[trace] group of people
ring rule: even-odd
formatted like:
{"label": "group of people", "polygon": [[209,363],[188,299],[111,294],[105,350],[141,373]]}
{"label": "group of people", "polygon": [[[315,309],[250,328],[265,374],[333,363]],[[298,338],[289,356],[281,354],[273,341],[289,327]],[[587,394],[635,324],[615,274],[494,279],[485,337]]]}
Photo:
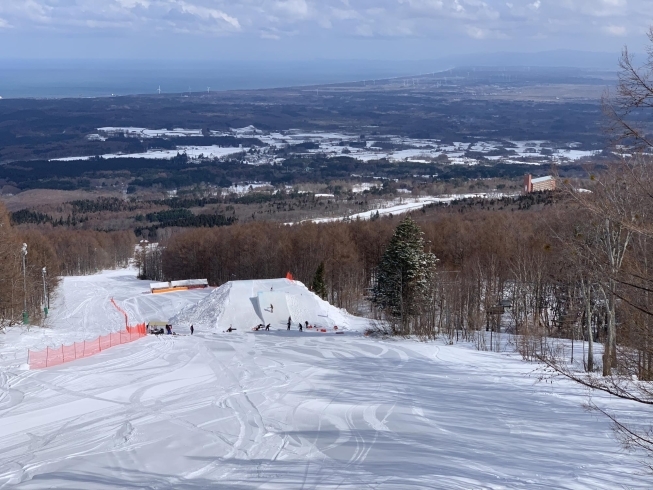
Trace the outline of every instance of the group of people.
{"label": "group of people", "polygon": [[[177,335],[173,330],[173,326],[170,324],[165,324],[165,331],[163,327],[155,328],[153,328],[148,325],[148,329],[151,334],[158,335],[166,334],[167,335]],[[193,335],[194,333],[194,325],[190,325],[190,334]]]}
{"label": "group of people", "polygon": [[[305,325],[303,325],[300,321],[298,324],[298,329],[300,332],[303,331],[304,328],[312,328],[308,321],[305,321]],[[290,316],[288,319],[287,326],[287,330],[289,331],[291,330],[291,326],[292,320]]]}
{"label": "group of people", "polygon": [[[298,324],[298,329],[301,333],[304,329],[304,328],[309,329],[315,328],[316,329],[322,329],[323,333],[327,331],[322,327],[311,325],[306,320],[303,325],[300,321]],[[252,330],[257,331],[264,330],[269,332],[271,324],[270,326],[269,322],[267,325],[259,324],[252,328]],[[292,319],[293,318],[289,317],[287,323],[287,330],[290,331],[292,323]],[[225,332],[230,332],[237,329],[235,329],[230,326]],[[336,330],[336,333],[343,333],[340,331],[338,331],[338,326],[333,326],[334,330]]]}
{"label": "group of people", "polygon": [[149,330],[151,334],[158,335],[166,334],[169,335],[175,335],[171,324],[166,324],[165,327],[165,331],[163,327],[155,328],[150,328]]}

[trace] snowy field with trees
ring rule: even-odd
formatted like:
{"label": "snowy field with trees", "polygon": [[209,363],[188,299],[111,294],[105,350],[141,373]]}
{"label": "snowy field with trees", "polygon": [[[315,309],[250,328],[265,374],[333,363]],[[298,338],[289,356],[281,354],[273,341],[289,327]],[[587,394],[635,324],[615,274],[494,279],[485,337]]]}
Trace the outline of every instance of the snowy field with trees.
{"label": "snowy field with trees", "polygon": [[[421,342],[411,339],[372,337],[362,334],[371,321],[353,317],[321,300],[302,285],[282,279],[227,283],[219,288],[155,295],[149,294],[148,283],[137,280],[134,268],[64,279],[53,303],[48,328],[13,327],[0,337],[0,488],[40,489],[45,488],[88,489],[146,488],[197,489],[210,487],[251,489],[326,488],[343,489],[468,488],[651,488],[638,454],[623,452],[613,436],[608,419],[583,409],[588,393],[579,385],[566,380],[545,381],[535,364],[525,363],[507,342],[502,352],[480,352],[470,343]],[[172,319],[177,336],[151,336],[61,366],[40,370],[27,370],[27,349],[70,343],[121,329],[125,321],[109,301],[111,297],[130,314],[130,322]],[[595,393],[591,401],[630,422],[645,422],[640,405]],[[338,322],[345,334],[298,331],[298,322]],[[250,330],[259,317],[273,326],[269,332]],[[295,315],[290,333],[282,322],[286,314]],[[278,302],[273,311],[265,311],[267,301]],[[189,335],[189,322],[195,322],[195,335]],[[231,323],[237,331],[223,332]]]}
{"label": "snowy field with trees", "polygon": [[[461,165],[475,165],[481,162],[524,163],[567,163],[595,156],[597,151],[579,149],[582,145],[577,142],[558,144],[547,141],[489,141],[444,143],[438,139],[420,139],[390,135],[371,134],[367,139],[359,134],[297,130],[267,131],[248,126],[227,131],[215,131],[179,128],[171,129],[152,129],[132,127],[103,127],[85,137],[92,142],[101,142],[118,137],[136,139],[146,142],[155,139],[170,140],[181,143],[169,150],[153,149],[143,153],[115,154],[101,154],[104,159],[127,157],[135,158],[170,159],[185,153],[190,160],[215,159],[234,156],[241,152],[245,162],[256,165],[280,163],[284,158],[278,158],[280,150],[298,155],[323,155],[332,158],[346,156],[365,162],[386,159],[390,161],[411,161],[421,163],[437,161]],[[222,139],[235,145],[239,140],[246,143],[233,147],[222,147],[215,145],[201,146],[183,145],[184,139],[191,138],[195,141],[201,137]],[[97,155],[59,157],[51,161],[89,160]]]}

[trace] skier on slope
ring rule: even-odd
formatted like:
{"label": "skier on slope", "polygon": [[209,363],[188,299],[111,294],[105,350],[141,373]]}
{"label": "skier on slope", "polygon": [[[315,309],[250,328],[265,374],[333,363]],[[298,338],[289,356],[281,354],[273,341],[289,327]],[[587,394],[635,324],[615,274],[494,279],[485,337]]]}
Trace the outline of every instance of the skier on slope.
{"label": "skier on slope", "polygon": [[270,329],[270,324],[268,323],[265,328],[266,331],[269,331]]}
{"label": "skier on slope", "polygon": [[300,332],[303,331],[303,326],[301,322],[299,324],[299,330]]}
{"label": "skier on slope", "polygon": [[191,335],[195,334],[194,333],[194,326],[192,325],[191,324],[190,329]]}
{"label": "skier on slope", "polygon": [[290,330],[291,324],[291,317],[289,316],[287,324],[287,330]]}
{"label": "skier on slope", "polygon": [[270,312],[273,313],[273,306],[271,303],[270,308]]}

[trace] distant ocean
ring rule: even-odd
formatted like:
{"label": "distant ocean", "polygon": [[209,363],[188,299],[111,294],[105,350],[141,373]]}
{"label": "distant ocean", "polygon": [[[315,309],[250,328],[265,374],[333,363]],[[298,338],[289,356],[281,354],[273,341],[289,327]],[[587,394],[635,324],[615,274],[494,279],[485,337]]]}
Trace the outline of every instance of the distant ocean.
{"label": "distant ocean", "polygon": [[336,83],[413,75],[436,70],[436,64],[425,62],[333,62],[329,61],[311,62],[279,62],[165,61],[32,61],[0,60],[0,98],[23,98],[96,97],[116,95],[149,94],[157,93],[159,86],[162,93],[205,92],[209,89],[213,91],[272,88]]}
{"label": "distant ocean", "polygon": [[428,61],[400,61],[336,60],[283,62],[273,61],[240,61],[88,60],[14,60],[0,59],[0,98],[92,97],[156,93],[160,86],[162,93],[205,92],[209,86],[212,91],[261,89],[349,82],[425,74],[459,66],[524,66],[616,69],[617,54],[567,51],[552,51],[539,53],[500,53],[449,57]]}

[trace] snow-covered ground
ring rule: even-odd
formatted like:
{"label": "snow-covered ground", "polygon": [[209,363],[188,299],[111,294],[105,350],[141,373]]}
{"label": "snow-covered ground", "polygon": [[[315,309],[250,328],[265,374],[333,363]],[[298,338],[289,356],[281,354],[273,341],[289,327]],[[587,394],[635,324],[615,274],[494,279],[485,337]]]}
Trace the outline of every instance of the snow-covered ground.
{"label": "snow-covered ground", "polygon": [[[406,198],[399,198],[389,201],[370,210],[345,216],[333,217],[314,218],[303,221],[308,221],[316,223],[322,223],[351,220],[368,220],[376,217],[377,213],[380,218],[382,216],[403,214],[420,209],[427,205],[437,203],[451,203],[452,201],[469,198],[498,199],[503,198],[505,194],[497,193],[490,194],[486,193],[478,193],[476,194],[459,194],[435,197],[431,196],[426,197]],[[285,225],[292,225],[296,223],[289,222]]]}
{"label": "snow-covered ground", "polygon": [[[362,142],[358,133],[306,131],[297,129],[282,131],[263,131],[251,126],[223,131],[211,131],[210,135],[215,137],[256,138],[265,145],[244,156],[244,162],[255,165],[279,163],[284,158],[278,158],[275,153],[278,149],[308,143],[317,146],[306,150],[296,147],[292,152],[300,154],[320,154],[331,158],[345,156],[365,162],[383,159],[398,162],[430,163],[442,155],[446,155],[450,163],[456,165],[475,165],[480,163],[479,154],[489,161],[505,163],[519,163],[544,164],[550,162],[569,162],[592,156],[597,152],[579,149],[580,143],[572,142],[565,145],[555,145],[546,141],[478,141],[470,143],[460,142],[444,143],[437,139],[422,139],[391,135],[375,135]],[[109,137],[118,135],[145,140],[155,138],[173,139],[182,145],[184,137],[202,137],[202,131],[198,129],[150,129],[138,127],[103,127],[86,136],[91,141],[104,141]],[[192,159],[198,159],[201,154],[206,158],[218,158],[250,150],[248,144],[246,148],[222,148],[215,146],[179,146],[177,150],[152,150],[145,153],[129,154],[134,158],[173,158],[178,152],[185,153]],[[63,161],[88,159],[92,156],[80,157],[76,156],[57,159]],[[106,154],[103,158],[113,158],[127,156],[120,154]],[[467,152],[472,152],[474,156],[466,156]]]}
{"label": "snow-covered ground", "polygon": [[[189,159],[194,160],[204,158],[211,159],[224,157],[245,152],[248,148],[222,147],[214,145],[212,146],[180,146],[176,149],[172,150],[164,150],[154,149],[141,153],[124,154],[120,153],[106,154],[100,156],[105,159],[111,159],[128,157],[131,158],[157,159],[171,159],[183,154],[187,155]],[[53,159],[50,161],[65,161],[88,160],[95,157],[87,156],[81,156],[77,157],[68,157]]]}
{"label": "snow-covered ground", "polygon": [[225,193],[233,193],[241,195],[258,190],[272,190],[273,188],[269,182],[255,182],[251,183],[233,185],[227,189],[226,189]]}
{"label": "snow-covered ground", "polygon": [[[533,366],[508,353],[477,352],[470,345],[367,338],[357,332],[365,323],[315,298],[301,285],[284,280],[235,282],[214,290],[199,290],[157,295],[148,294],[147,283],[135,279],[133,269],[64,279],[60,297],[53,304],[50,329],[14,329],[0,339],[0,488],[122,489],[126,488],[179,489],[230,488],[252,489],[469,488],[579,489],[650,488],[650,478],[636,455],[621,451],[605,419],[584,410],[585,392],[570,382],[539,383]],[[176,331],[187,333],[187,322],[199,319],[195,335],[147,337],[62,366],[36,371],[24,370],[26,348],[94,336],[121,327],[121,316],[107,301],[113,296],[136,321],[177,318]],[[344,335],[289,332],[275,323],[271,332],[251,332],[249,323],[261,317],[279,322],[288,313],[315,320],[350,322]],[[592,400],[632,419],[647,420],[639,406],[597,395]],[[272,302],[277,319],[255,309]],[[226,321],[237,322],[237,332],[223,333]]]}

